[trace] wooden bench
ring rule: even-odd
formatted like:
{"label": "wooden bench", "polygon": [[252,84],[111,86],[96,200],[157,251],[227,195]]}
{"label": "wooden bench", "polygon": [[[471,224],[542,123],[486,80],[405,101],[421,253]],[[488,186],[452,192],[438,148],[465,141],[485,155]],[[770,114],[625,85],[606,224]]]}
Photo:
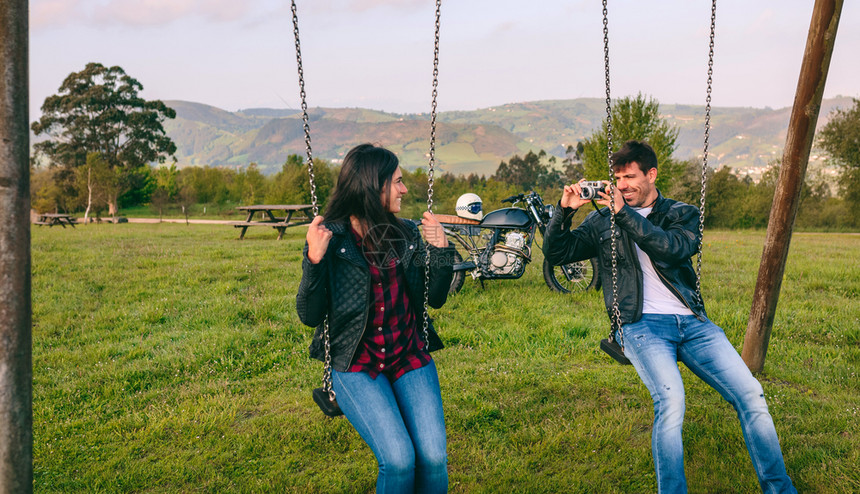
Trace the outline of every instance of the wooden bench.
{"label": "wooden bench", "polygon": [[58,224],[64,228],[68,225],[74,228],[77,220],[72,216],[68,214],[39,213],[31,223],[41,226],[44,225],[51,227]]}
{"label": "wooden bench", "polygon": [[[286,228],[310,223],[313,215],[311,205],[253,205],[236,207],[237,209],[249,212],[245,221],[230,222],[230,224],[236,228],[241,228],[239,240],[242,240],[248,228],[252,226],[268,226],[277,229],[279,233],[277,239],[281,240],[284,232]],[[303,212],[306,218],[295,221],[292,221],[292,216],[296,211]],[[263,218],[259,220],[252,219],[258,212]],[[276,215],[274,213],[283,211],[284,216]]]}

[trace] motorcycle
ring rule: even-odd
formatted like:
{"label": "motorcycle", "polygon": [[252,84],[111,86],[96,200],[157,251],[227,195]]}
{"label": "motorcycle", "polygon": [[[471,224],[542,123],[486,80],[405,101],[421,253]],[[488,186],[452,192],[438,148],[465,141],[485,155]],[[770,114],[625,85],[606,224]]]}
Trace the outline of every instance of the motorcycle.
{"label": "motorcycle", "polygon": [[[528,264],[532,261],[532,246],[538,231],[544,238],[547,225],[556,210],[552,205],[545,205],[539,194],[533,191],[526,194],[521,193],[500,201],[512,205],[482,215],[480,198],[474,194],[465,194],[458,200],[457,215],[436,215],[449,239],[457,249],[454,274],[449,293],[454,294],[462,288],[467,273],[483,284],[484,280],[501,279],[516,279],[522,277]],[[596,258],[555,267],[544,260],[543,277],[549,288],[555,291],[565,293],[588,290],[599,286],[598,265]],[[464,199],[474,199],[467,204],[462,204]]]}

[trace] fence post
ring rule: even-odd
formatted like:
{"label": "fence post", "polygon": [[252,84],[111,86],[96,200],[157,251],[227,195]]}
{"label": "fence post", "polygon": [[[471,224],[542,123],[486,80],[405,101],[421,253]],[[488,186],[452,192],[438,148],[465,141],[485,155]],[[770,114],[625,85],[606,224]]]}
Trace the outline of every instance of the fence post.
{"label": "fence post", "polygon": [[3,0],[0,11],[0,68],[0,168],[0,494],[31,493],[33,489],[32,444],[32,397],[31,288],[29,166],[28,15],[28,0]]}

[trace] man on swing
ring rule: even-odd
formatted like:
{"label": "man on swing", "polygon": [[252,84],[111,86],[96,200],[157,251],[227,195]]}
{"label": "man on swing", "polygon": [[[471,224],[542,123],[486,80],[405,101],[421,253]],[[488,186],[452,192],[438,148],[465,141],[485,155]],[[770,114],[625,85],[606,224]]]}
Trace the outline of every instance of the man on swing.
{"label": "man on swing", "polygon": [[612,319],[613,305],[610,200],[614,200],[616,231],[617,293],[620,331],[615,327],[615,336],[652,396],[655,414],[652,433],[652,454],[660,493],[686,493],[687,489],[683,463],[682,425],[685,409],[684,387],[677,361],[682,362],[694,373],[719,392],[736,410],[742,427],[743,435],[763,493],[796,493],[786,472],[776,432],[761,387],[720,328],[707,318],[703,302],[696,289],[696,274],[690,259],[697,251],[700,240],[698,208],[663,197],[655,186],[658,162],[653,149],[645,142],[629,141],[610,158],[617,184],[612,197],[602,191],[596,202],[608,208],[589,214],[577,229],[570,231],[571,219],[578,209],[590,201],[581,197],[581,183],[565,186],[560,202],[561,214],[554,215],[548,226],[544,246],[545,257],[554,266],[599,257],[605,305]]}

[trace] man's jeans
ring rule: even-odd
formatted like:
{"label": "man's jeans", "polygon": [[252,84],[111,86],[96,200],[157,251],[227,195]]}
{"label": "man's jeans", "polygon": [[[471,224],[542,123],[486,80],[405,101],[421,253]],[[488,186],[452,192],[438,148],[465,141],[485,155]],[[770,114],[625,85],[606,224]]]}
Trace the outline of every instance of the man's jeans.
{"label": "man's jeans", "polygon": [[745,441],[763,493],[792,493],[796,492],[786,472],[775,428],[766,404],[761,385],[754,377],[720,328],[709,320],[701,321],[691,315],[644,314],[638,322],[623,326],[623,340],[625,353],[650,392],[654,405],[654,421],[652,435],[652,453],[655,466],[659,493],[687,493],[683,462],[682,425],[685,409],[685,392],[677,361],[681,361],[694,373],[721,394],[723,398],[733,405],[739,417]]}
{"label": "man's jeans", "polygon": [[439,382],[435,363],[431,361],[427,366],[407,372],[392,384],[383,373],[372,379],[366,372],[332,372],[332,384],[340,407],[346,417],[372,450],[378,462],[377,493],[445,493],[448,485],[446,435]]}

